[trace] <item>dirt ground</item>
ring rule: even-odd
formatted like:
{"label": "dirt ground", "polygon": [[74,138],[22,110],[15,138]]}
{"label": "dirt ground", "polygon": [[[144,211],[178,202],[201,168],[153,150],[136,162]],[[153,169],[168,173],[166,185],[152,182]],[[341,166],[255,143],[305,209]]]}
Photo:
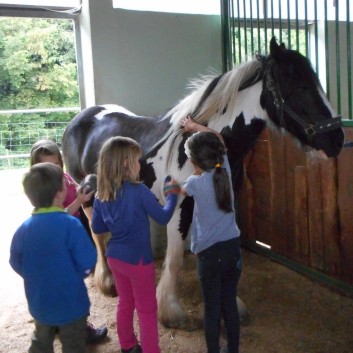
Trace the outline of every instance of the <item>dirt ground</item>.
{"label": "dirt ground", "polygon": [[[262,256],[243,250],[244,268],[239,289],[239,295],[248,307],[251,319],[247,326],[241,326],[241,353],[353,353],[353,299],[342,296]],[[21,353],[27,351],[33,326],[32,319],[28,313],[20,282],[16,281],[17,293],[7,300],[2,300],[0,310],[0,353]],[[87,346],[87,353],[116,353],[120,349],[116,336],[115,310],[116,299],[102,296],[94,286],[92,278],[88,278],[87,283],[92,304],[90,321],[97,325],[106,325],[109,330],[109,336],[104,343],[96,346]],[[206,353],[202,329],[187,332],[183,330],[160,327],[160,340],[162,353]],[[185,256],[185,263],[180,281],[180,289],[181,301],[188,314],[198,321],[202,318],[202,304],[195,272],[195,257],[187,252]],[[56,340],[56,352],[60,352],[60,342]],[[157,261],[158,270],[162,261]],[[136,331],[138,331],[138,326],[136,321]]]}

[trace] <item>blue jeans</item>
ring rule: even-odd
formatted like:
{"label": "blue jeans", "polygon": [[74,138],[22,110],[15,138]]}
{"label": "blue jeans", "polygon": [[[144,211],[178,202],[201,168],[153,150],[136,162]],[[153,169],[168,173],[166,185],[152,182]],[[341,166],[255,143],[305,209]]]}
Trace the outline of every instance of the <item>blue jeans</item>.
{"label": "blue jeans", "polygon": [[240,239],[236,238],[227,241],[219,242],[206,249],[197,255],[198,272],[204,304],[204,330],[208,353],[219,353],[220,325],[221,317],[223,317],[226,331],[228,353],[239,353],[239,343],[240,325],[238,311],[236,301],[238,282],[241,274],[242,262],[240,247]]}

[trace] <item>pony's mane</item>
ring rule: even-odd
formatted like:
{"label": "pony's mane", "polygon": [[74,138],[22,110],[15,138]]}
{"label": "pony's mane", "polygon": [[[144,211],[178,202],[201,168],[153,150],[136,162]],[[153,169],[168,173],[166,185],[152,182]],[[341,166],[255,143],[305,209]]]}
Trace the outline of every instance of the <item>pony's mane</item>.
{"label": "pony's mane", "polygon": [[151,152],[169,138],[172,138],[173,143],[178,135],[183,131],[180,126],[180,121],[185,117],[189,115],[197,122],[204,125],[215,118],[223,115],[222,119],[226,121],[230,120],[232,116],[232,109],[238,93],[241,87],[254,73],[261,69],[262,63],[257,59],[253,59],[236,67],[222,75],[216,74],[205,75],[193,80],[189,82],[188,89],[193,91],[172,108],[164,116],[170,118],[171,126],[158,142],[148,151]]}
{"label": "pony's mane", "polygon": [[[222,75],[205,75],[198,79],[192,80],[189,85],[189,89],[193,91],[183,99],[167,113],[171,118],[171,129],[175,131],[180,129],[180,120],[190,114],[195,121],[201,124],[206,124],[218,114],[222,114],[235,100],[242,83],[248,79],[261,65],[257,58],[236,67]],[[207,97],[203,97],[204,94],[213,81],[219,79],[214,88],[209,92]],[[197,109],[202,97],[204,100],[201,106]]]}

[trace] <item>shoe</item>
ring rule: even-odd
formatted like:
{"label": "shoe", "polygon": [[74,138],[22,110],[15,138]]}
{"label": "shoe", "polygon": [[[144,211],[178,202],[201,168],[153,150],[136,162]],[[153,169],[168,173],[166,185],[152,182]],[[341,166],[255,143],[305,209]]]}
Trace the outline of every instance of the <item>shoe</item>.
{"label": "shoe", "polygon": [[87,325],[87,332],[86,343],[89,344],[96,344],[102,342],[105,338],[107,336],[108,330],[107,328],[103,326],[98,328],[95,328],[94,325],[88,322]]}
{"label": "shoe", "polygon": [[140,345],[138,344],[135,345],[135,346],[130,349],[124,350],[125,349],[121,349],[121,353],[142,353],[142,350]]}

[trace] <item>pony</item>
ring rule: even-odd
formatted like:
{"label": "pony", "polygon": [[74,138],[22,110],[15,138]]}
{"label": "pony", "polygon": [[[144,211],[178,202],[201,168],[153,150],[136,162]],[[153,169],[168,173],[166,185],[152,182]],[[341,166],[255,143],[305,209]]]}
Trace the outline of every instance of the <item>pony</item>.
{"label": "pony", "polygon": [[[87,108],[76,115],[68,125],[63,135],[62,148],[65,164],[68,172],[78,182],[91,173],[95,173],[98,154],[103,143],[112,136],[120,135],[130,137],[139,142],[144,153],[141,163],[140,179],[151,189],[162,204],[165,200],[163,190],[165,176],[171,175],[181,183],[194,171],[184,152],[184,144],[189,135],[180,128],[180,120],[189,114],[195,121],[215,129],[223,135],[232,171],[232,179],[235,195],[241,186],[243,171],[243,159],[255,144],[262,130],[267,126],[271,129],[290,134],[298,142],[298,147],[324,154],[328,157],[335,157],[340,153],[344,142],[341,118],[335,114],[308,59],[296,51],[287,49],[283,43],[279,44],[273,37],[270,42],[270,55],[259,55],[225,73],[207,75],[193,81],[190,86],[190,93],[164,114],[154,117],[139,116],[122,107],[114,105],[104,105]],[[180,197],[175,212],[167,227],[167,247],[161,275],[157,288],[158,310],[159,321],[166,327],[182,327],[188,318],[180,303],[177,293],[178,276],[183,264],[184,244],[192,220],[193,200],[189,197]],[[108,295],[114,286],[112,280],[107,280],[109,273],[104,255],[106,237],[93,235],[99,254],[95,273],[98,286]]]}

